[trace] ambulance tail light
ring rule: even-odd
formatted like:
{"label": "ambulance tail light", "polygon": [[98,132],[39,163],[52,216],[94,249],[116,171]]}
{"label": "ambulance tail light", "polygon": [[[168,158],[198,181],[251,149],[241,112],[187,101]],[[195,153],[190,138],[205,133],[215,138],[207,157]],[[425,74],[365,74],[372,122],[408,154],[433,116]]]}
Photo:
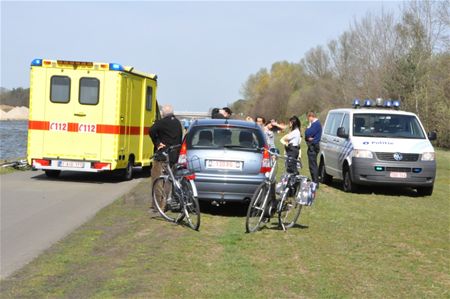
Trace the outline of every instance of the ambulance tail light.
{"label": "ambulance tail light", "polygon": [[50,166],[50,162],[51,162],[50,160],[40,159],[33,159],[32,164],[33,167],[39,167],[46,166]]}
{"label": "ambulance tail light", "polygon": [[184,165],[186,168],[187,166],[187,148],[186,141],[184,141],[181,147],[179,156],[178,163]]}
{"label": "ambulance tail light", "polygon": [[271,171],[271,163],[269,151],[267,148],[268,147],[265,147],[263,152],[263,156],[261,166],[260,173],[267,173]]}
{"label": "ambulance tail light", "polygon": [[109,64],[109,68],[110,70],[119,71],[124,71],[124,67],[120,64],[116,63],[111,63]]}
{"label": "ambulance tail light", "polygon": [[31,66],[42,66],[43,60],[41,59],[35,59],[31,62]]}
{"label": "ambulance tail light", "polygon": [[94,162],[92,166],[92,168],[99,170],[110,170],[111,168],[111,167],[110,163]]}

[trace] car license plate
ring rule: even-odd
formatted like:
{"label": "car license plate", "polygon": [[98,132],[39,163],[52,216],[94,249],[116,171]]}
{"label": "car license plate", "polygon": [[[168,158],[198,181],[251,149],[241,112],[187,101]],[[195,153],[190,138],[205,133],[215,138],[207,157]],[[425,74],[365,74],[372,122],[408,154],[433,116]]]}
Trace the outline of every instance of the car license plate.
{"label": "car license plate", "polygon": [[238,170],[242,170],[242,161],[235,161],[217,160],[206,160],[206,168],[209,169],[219,169]]}
{"label": "car license plate", "polygon": [[76,168],[83,168],[84,166],[84,162],[72,161],[59,161],[58,165],[59,167]]}
{"label": "car license plate", "polygon": [[407,178],[407,173],[405,172],[390,172],[390,177],[393,178]]}

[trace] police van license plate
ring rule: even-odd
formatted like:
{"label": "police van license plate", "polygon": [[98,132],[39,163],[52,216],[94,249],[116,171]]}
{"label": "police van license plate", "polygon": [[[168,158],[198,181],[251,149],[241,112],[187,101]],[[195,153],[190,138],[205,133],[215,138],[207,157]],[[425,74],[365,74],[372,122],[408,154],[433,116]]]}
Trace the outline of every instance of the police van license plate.
{"label": "police van license plate", "polygon": [[234,161],[216,160],[206,160],[206,168],[209,169],[219,169],[238,170],[242,170],[242,164],[244,164],[240,161]]}
{"label": "police van license plate", "polygon": [[58,161],[58,165],[59,167],[70,168],[83,168],[84,166],[84,162],[74,161]]}
{"label": "police van license plate", "polygon": [[407,173],[405,172],[390,172],[390,177],[393,178],[407,178]]}

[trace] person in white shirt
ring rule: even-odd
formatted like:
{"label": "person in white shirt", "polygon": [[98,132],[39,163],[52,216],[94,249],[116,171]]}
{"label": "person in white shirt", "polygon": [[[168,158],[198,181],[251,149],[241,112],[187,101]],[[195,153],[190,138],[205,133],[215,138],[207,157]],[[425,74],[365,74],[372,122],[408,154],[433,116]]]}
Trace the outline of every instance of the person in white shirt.
{"label": "person in white shirt", "polygon": [[300,145],[301,137],[300,128],[301,126],[298,117],[292,116],[289,120],[289,124],[291,131],[287,134],[281,138],[281,142],[285,147],[285,151],[288,158],[286,162],[286,171],[289,173],[298,174],[297,164],[297,160],[299,156],[300,150]]}

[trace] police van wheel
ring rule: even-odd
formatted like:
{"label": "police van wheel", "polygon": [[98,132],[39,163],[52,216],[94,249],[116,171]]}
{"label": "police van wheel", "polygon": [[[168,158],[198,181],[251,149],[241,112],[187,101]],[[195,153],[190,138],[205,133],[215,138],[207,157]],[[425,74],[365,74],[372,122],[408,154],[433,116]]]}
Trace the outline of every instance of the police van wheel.
{"label": "police van wheel", "polygon": [[344,168],[343,181],[343,190],[346,192],[356,192],[357,190],[357,185],[354,184],[351,178],[351,174],[350,170],[347,165],[347,167]]}
{"label": "police van wheel", "polygon": [[126,180],[131,180],[133,177],[133,165],[132,161],[129,161],[126,168],[125,167],[123,178]]}
{"label": "police van wheel", "polygon": [[51,178],[55,178],[59,176],[61,172],[60,170],[45,170],[45,173],[47,177]]}
{"label": "police van wheel", "polygon": [[332,181],[332,176],[327,174],[326,172],[325,165],[323,160],[321,160],[319,166],[319,179],[320,183],[326,184],[330,184]]}

